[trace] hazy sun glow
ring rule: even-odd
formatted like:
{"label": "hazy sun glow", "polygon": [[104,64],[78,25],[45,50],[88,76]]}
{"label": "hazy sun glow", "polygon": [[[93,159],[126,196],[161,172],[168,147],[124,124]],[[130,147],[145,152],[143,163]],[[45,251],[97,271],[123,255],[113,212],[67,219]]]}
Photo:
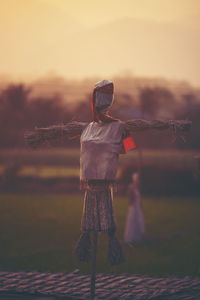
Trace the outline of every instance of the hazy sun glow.
{"label": "hazy sun glow", "polygon": [[188,80],[195,84],[200,84],[200,65],[199,60],[200,44],[199,40],[200,30],[200,0],[100,0],[8,0],[0,0],[0,34],[1,38],[0,59],[0,74],[10,74],[16,77],[20,76],[25,79],[31,76],[35,77],[53,71],[68,77],[80,77],[96,75],[107,76],[128,69],[137,75],[158,76]]}

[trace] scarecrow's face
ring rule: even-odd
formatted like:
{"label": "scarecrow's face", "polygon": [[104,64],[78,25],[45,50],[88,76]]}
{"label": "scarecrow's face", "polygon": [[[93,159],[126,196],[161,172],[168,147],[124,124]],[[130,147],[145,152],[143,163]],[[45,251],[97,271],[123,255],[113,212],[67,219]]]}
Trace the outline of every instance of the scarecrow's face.
{"label": "scarecrow's face", "polygon": [[109,94],[97,91],[96,90],[94,97],[94,104],[97,110],[99,111],[103,111],[103,110],[107,109],[112,106],[114,99],[114,98],[113,94]]}
{"label": "scarecrow's face", "polygon": [[112,81],[104,80],[99,82],[95,85],[95,88],[93,92],[92,102],[93,118],[94,121],[99,121],[99,120],[107,122],[109,118],[112,119],[111,117],[108,117],[108,112],[110,107],[111,107],[114,100],[114,89]]}

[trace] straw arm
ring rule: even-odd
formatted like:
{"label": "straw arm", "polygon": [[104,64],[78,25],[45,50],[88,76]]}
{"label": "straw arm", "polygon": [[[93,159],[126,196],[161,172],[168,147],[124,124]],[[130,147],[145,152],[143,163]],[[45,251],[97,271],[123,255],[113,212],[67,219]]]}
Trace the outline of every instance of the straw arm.
{"label": "straw arm", "polygon": [[192,123],[191,121],[181,120],[164,120],[166,121],[160,120],[150,120],[137,119],[133,120],[130,120],[125,122],[125,125],[126,129],[130,132],[142,131],[147,130],[161,130],[172,129],[175,131],[189,131],[191,128]]}
{"label": "straw arm", "polygon": [[[45,128],[37,128],[33,131],[26,131],[24,135],[25,140],[28,145],[34,148],[38,146],[46,141],[55,140],[63,137],[71,139],[74,138],[79,138],[83,130],[87,125],[89,123],[79,122],[73,121],[66,124],[56,125]],[[175,131],[188,131],[191,127],[191,122],[183,120],[169,120],[165,121],[159,120],[150,120],[137,119],[133,120],[125,121],[125,128],[131,133],[138,131],[151,130],[162,130],[171,128]]]}
{"label": "straw arm", "polygon": [[26,143],[30,146],[34,148],[38,147],[38,146],[46,141],[54,140],[65,137],[70,139],[75,138],[80,136],[83,130],[88,123],[79,122],[73,121],[75,122],[70,122],[66,124],[56,125],[45,128],[37,128],[37,126],[34,130],[30,131],[29,130],[25,132],[24,137]]}

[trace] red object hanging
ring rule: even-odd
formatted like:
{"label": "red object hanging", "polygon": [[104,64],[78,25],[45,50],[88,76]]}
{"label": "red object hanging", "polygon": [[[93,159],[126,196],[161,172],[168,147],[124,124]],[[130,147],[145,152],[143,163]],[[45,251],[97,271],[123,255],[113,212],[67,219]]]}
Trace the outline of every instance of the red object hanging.
{"label": "red object hanging", "polygon": [[129,136],[123,139],[123,143],[125,151],[129,151],[128,150],[136,148],[136,145],[132,137]]}

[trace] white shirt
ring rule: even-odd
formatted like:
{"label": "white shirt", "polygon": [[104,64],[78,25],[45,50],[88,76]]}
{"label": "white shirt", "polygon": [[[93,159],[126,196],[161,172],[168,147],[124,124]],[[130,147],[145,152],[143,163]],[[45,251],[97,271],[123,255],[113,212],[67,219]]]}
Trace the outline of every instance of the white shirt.
{"label": "white shirt", "polygon": [[122,138],[124,130],[124,124],[120,121],[115,121],[107,123],[103,123],[92,122],[83,130],[80,141],[81,141],[80,172],[80,176],[81,180],[88,179],[100,179],[115,180],[117,170],[118,160],[119,155],[122,145]]}

